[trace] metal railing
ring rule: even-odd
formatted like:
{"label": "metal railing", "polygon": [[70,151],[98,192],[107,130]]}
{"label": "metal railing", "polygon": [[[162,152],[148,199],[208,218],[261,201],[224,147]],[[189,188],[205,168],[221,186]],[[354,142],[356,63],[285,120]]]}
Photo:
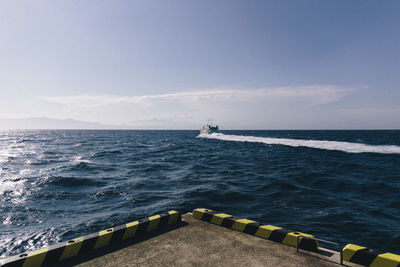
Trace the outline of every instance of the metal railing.
{"label": "metal railing", "polygon": [[296,250],[298,253],[299,249],[299,238],[301,237],[304,239],[312,240],[327,244],[336,246],[338,248],[338,252],[340,252],[340,265],[343,265],[343,247],[338,243],[329,241],[316,238],[308,236],[301,235],[297,235],[296,238]]}

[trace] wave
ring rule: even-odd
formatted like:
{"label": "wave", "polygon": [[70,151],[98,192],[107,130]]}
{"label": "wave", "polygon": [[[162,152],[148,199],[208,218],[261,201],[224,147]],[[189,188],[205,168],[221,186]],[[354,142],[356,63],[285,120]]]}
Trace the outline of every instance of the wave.
{"label": "wave", "polygon": [[82,159],[82,156],[74,156],[72,160],[73,163],[79,163],[77,164],[82,163],[92,163],[92,161],[86,159]]}
{"label": "wave", "polygon": [[46,183],[58,186],[73,187],[94,186],[104,186],[106,183],[102,181],[95,179],[82,178],[74,177],[54,176]]}
{"label": "wave", "polygon": [[336,141],[310,140],[295,139],[277,138],[262,137],[248,136],[230,135],[226,135],[221,133],[215,133],[211,134],[201,134],[196,138],[204,138],[221,140],[226,141],[247,142],[258,143],[262,143],[270,145],[282,145],[294,147],[306,147],[320,149],[341,151],[349,153],[371,153],[394,154],[400,154],[400,146],[392,145],[371,145],[359,143]]}

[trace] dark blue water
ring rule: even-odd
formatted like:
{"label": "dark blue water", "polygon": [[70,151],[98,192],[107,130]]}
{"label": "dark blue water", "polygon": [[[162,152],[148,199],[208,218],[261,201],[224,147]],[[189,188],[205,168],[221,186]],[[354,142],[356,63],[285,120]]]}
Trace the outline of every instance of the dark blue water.
{"label": "dark blue water", "polygon": [[[87,234],[154,214],[174,209],[184,213],[200,206],[278,226],[313,234],[317,237],[346,244],[353,243],[400,254],[400,151],[400,131],[225,131],[214,139],[198,138],[198,131],[1,131],[0,139],[0,257],[8,256]],[[314,144],[306,140],[318,140],[333,141]],[[246,140],[244,136],[260,137],[256,140]],[[276,138],[289,139],[280,145]]]}

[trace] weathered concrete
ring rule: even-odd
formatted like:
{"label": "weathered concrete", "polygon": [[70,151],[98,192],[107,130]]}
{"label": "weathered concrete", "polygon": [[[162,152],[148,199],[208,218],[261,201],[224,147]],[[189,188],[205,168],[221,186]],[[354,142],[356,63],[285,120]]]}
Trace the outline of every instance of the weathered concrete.
{"label": "weathered concrete", "polygon": [[339,257],[336,253],[328,257],[304,251],[297,253],[295,248],[273,242],[194,219],[190,214],[186,214],[181,217],[187,223],[187,225],[124,248],[90,260],[84,263],[77,265],[82,267],[133,266],[275,266],[338,266]]}

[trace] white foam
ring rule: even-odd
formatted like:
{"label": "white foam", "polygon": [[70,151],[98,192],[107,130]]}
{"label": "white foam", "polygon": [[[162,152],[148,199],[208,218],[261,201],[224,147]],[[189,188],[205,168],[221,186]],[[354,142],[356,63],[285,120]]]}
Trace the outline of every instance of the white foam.
{"label": "white foam", "polygon": [[74,163],[93,163],[89,160],[82,159],[82,156],[74,156],[72,160]]}
{"label": "white foam", "polygon": [[14,180],[6,180],[0,181],[0,194],[1,198],[5,198],[6,193],[10,199],[12,203],[17,204],[23,203],[26,201],[28,192],[27,193],[26,184],[27,180],[25,179],[18,179]]}
{"label": "white foam", "polygon": [[306,147],[329,150],[336,150],[351,153],[371,153],[394,154],[400,154],[400,146],[392,145],[369,145],[360,143],[356,143],[335,141],[309,140],[296,139],[276,138],[263,137],[247,136],[231,135],[227,135],[220,133],[214,133],[212,134],[201,134],[196,137],[201,138],[216,139],[225,141],[248,142],[258,143],[262,143],[270,145],[282,145],[296,147]]}
{"label": "white foam", "polygon": [[4,220],[2,224],[5,225],[11,225],[12,223],[11,218],[11,214],[9,214],[5,220]]}

